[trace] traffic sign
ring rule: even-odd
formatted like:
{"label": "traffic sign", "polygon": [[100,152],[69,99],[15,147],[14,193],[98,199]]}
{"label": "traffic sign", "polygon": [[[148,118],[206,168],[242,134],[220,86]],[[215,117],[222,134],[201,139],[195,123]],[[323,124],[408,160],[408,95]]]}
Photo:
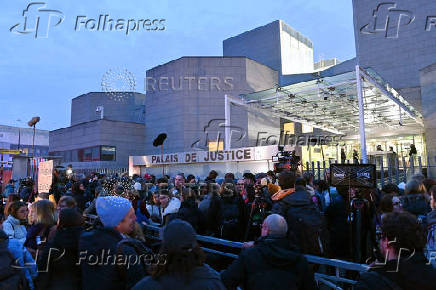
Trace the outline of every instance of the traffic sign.
{"label": "traffic sign", "polygon": [[21,153],[20,150],[16,150],[4,149],[0,149],[0,154],[3,154],[16,155]]}

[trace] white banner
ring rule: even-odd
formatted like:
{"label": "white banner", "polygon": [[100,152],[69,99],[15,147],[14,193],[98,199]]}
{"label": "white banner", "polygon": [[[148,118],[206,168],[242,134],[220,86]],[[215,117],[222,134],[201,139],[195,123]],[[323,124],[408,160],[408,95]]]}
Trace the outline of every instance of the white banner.
{"label": "white banner", "polygon": [[40,162],[39,164],[38,173],[38,192],[41,193],[48,193],[50,189],[52,183],[53,169],[53,160],[49,160],[51,161]]}

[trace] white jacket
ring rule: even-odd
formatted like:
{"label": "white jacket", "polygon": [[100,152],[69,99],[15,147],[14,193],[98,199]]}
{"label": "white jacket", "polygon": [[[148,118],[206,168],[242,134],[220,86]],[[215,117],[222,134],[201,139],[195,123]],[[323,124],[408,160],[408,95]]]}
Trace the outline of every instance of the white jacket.
{"label": "white jacket", "polygon": [[20,241],[20,242],[24,242],[26,239],[27,231],[25,226],[20,224],[20,220],[19,220],[15,218],[11,215],[9,215],[7,219],[3,222],[3,231],[7,234],[10,239],[16,239]]}
{"label": "white jacket", "polygon": [[168,204],[169,205],[165,208],[162,208],[161,206],[161,216],[163,220],[165,216],[169,214],[177,213],[178,212],[181,205],[181,204],[180,200],[175,197],[172,197]]}

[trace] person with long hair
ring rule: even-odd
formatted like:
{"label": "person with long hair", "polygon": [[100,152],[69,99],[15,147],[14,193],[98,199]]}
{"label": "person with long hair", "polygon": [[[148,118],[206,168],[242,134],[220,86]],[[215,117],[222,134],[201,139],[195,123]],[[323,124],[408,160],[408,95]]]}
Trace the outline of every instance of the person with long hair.
{"label": "person with long hair", "polygon": [[20,201],[20,198],[18,194],[9,194],[9,195],[6,202],[4,209],[4,220],[5,218],[5,221],[9,214],[9,207],[13,202]]}
{"label": "person with long hair", "polygon": [[39,201],[32,203],[29,209],[29,215],[28,215],[30,227],[28,230],[26,240],[24,244],[32,254],[32,255],[36,254],[36,250],[47,240],[51,229],[56,223],[55,213],[55,209],[54,205],[51,201],[47,200],[39,200]]}
{"label": "person with long hair", "polygon": [[76,208],[64,208],[60,210],[56,233],[52,241],[47,243],[42,250],[41,255],[41,259],[38,259],[38,268],[40,272],[35,282],[37,289],[71,289],[69,290],[81,289],[81,268],[78,264],[79,258],[79,238],[83,229],[84,221],[82,215],[78,212]]}
{"label": "person with long hair", "polygon": [[222,282],[219,274],[205,263],[205,255],[197,242],[195,230],[190,224],[181,220],[177,219],[170,222],[163,230],[162,235],[163,239],[161,248],[159,254],[159,258],[156,264],[152,269],[152,273],[151,277],[145,277],[135,285],[132,289],[136,290],[145,289],[178,289],[182,290],[187,289],[226,289]]}
{"label": "person with long hair", "polygon": [[10,204],[9,208],[9,214],[7,219],[3,223],[3,229],[10,239],[17,239],[23,243],[26,239],[27,231],[25,226],[28,213],[28,209],[26,203],[17,201]]}

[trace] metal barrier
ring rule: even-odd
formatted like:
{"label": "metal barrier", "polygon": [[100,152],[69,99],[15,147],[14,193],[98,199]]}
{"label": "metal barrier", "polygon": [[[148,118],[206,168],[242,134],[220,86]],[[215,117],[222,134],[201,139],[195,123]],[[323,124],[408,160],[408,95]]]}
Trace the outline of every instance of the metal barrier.
{"label": "metal barrier", "polygon": [[[343,289],[334,283],[341,283],[353,285],[358,281],[340,277],[341,270],[355,271],[360,272],[365,272],[369,270],[369,266],[364,264],[359,264],[336,259],[331,259],[310,255],[304,255],[309,263],[319,265],[330,266],[335,268],[336,276],[333,276],[318,272],[314,273],[317,284],[321,283],[333,289]],[[212,244],[219,245],[234,249],[241,250],[243,243],[225,240],[209,236],[196,235],[199,242],[204,242]],[[162,240],[159,234],[161,228],[156,225],[145,225],[146,233],[144,233],[147,238],[158,240]],[[233,253],[229,253],[216,250],[205,247],[200,247],[206,252],[236,259],[238,255]]]}
{"label": "metal barrier", "polygon": [[[332,289],[342,290],[342,288],[336,284],[355,285],[357,281],[341,277],[340,274],[347,271],[365,272],[369,270],[369,265],[355,263],[336,259],[331,259],[310,255],[304,255],[309,263],[326,267],[334,267],[336,275],[334,276],[323,273],[316,272],[313,274],[318,285],[322,284]],[[201,247],[205,252],[233,259],[236,259],[242,247],[243,243],[239,242],[225,240],[209,236],[197,235],[197,240],[202,243],[227,247],[230,252],[225,252],[207,247],[203,246]],[[158,224],[144,225],[144,234],[146,238],[159,241],[161,240],[160,232],[161,228]],[[96,221],[97,216],[93,215],[84,215],[86,224],[91,225]]]}
{"label": "metal barrier", "polygon": [[[314,273],[315,279],[318,284],[323,284],[333,289],[343,289],[340,287],[334,283],[339,283],[351,285],[354,285],[357,281],[345,278],[340,276],[341,270],[364,272],[368,271],[369,267],[368,265],[354,263],[335,259],[331,259],[310,255],[304,255],[309,263],[319,265],[334,267],[336,275],[334,276],[316,272]],[[225,240],[209,236],[197,235],[197,239],[200,243],[204,243],[222,246],[229,248],[229,252],[225,252],[207,247],[203,246],[201,247],[205,252],[234,259],[238,258],[238,254],[230,252],[240,251],[244,243]],[[144,234],[146,238],[160,241],[161,239],[160,233],[161,227],[156,224],[144,225],[145,229]],[[90,225],[94,223],[97,217],[94,215],[85,215],[86,222]]]}

